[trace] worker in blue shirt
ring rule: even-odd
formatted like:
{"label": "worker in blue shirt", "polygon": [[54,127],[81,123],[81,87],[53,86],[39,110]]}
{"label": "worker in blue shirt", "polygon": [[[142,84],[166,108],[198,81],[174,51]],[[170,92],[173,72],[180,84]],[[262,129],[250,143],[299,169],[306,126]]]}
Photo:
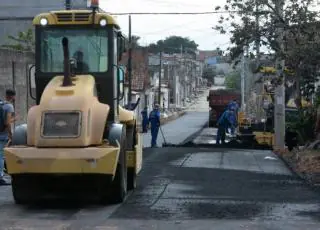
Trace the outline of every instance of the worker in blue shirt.
{"label": "worker in blue shirt", "polygon": [[228,127],[232,127],[233,125],[232,117],[233,115],[231,114],[235,112],[231,109],[227,109],[220,117],[218,120],[217,124],[218,126],[218,130],[216,140],[216,144],[220,144],[220,139],[223,145],[224,143],[225,145],[225,141],[226,131]]}
{"label": "worker in blue shirt", "polygon": [[159,106],[157,103],[154,107],[154,109],[150,112],[149,117],[149,121],[151,125],[151,147],[157,147],[157,139],[158,133],[160,126],[160,115]]}
{"label": "worker in blue shirt", "polygon": [[148,116],[148,109],[146,106],[142,111],[141,113],[142,117],[142,127],[143,133],[147,133],[148,129],[148,125],[149,121]]}
{"label": "worker in blue shirt", "polygon": [[231,100],[233,101],[230,101],[227,107],[229,109],[230,109],[234,110],[236,114],[237,114],[237,113],[239,109],[239,105],[236,100]]}

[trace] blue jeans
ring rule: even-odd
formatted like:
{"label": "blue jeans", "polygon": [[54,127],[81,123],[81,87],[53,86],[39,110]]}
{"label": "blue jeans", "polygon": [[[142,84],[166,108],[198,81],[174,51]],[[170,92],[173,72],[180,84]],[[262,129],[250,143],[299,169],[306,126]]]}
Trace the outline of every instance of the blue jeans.
{"label": "blue jeans", "polygon": [[235,131],[235,127],[233,125],[230,129],[231,131],[231,135],[234,135]]}
{"label": "blue jeans", "polygon": [[157,144],[157,139],[159,128],[159,126],[153,125],[151,125],[151,137],[152,135],[151,142],[151,147],[155,147]]}
{"label": "blue jeans", "polygon": [[220,139],[223,144],[225,143],[226,131],[226,127],[221,125],[219,125],[218,128],[216,139],[216,144],[220,144]]}
{"label": "blue jeans", "polygon": [[3,150],[5,146],[7,143],[7,141],[0,140],[0,180],[4,175],[4,159],[5,161],[4,156],[4,150]]}

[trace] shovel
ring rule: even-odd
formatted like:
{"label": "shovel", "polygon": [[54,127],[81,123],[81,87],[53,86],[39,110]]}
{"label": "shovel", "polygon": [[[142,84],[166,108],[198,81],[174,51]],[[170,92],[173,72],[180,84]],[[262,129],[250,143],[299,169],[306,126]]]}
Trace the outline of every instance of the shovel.
{"label": "shovel", "polygon": [[162,135],[164,142],[162,145],[162,147],[169,147],[172,146],[170,147],[175,146],[177,145],[171,143],[167,143],[162,129],[160,125],[159,129],[160,127],[160,131]]}

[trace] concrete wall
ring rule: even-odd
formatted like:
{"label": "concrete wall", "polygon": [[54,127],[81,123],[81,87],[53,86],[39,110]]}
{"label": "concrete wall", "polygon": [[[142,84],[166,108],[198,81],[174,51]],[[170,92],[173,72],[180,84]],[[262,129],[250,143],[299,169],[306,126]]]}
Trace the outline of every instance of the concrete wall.
{"label": "concrete wall", "polygon": [[26,53],[14,51],[6,49],[0,49],[0,95],[1,99],[5,99],[5,90],[9,88],[15,88],[17,93],[15,106],[16,110],[16,115],[18,115],[18,120],[15,124],[19,124],[26,121],[28,108],[36,103],[29,95],[28,92],[28,65],[33,64],[34,62],[34,55],[31,53]]}
{"label": "concrete wall", "polygon": [[[0,0],[0,18],[4,20],[0,20],[0,45],[6,44],[11,40],[7,40],[8,35],[16,36],[18,32],[25,31],[29,29],[29,28],[33,28],[32,23],[32,18],[40,13],[47,12],[53,10],[60,10],[65,8],[65,0]],[[71,8],[81,8],[85,9],[87,6],[87,0],[71,0]],[[21,20],[19,17],[30,18],[30,19]]]}
{"label": "concrete wall", "polygon": [[219,86],[224,85],[225,81],[225,76],[221,75],[217,76],[215,76],[214,79],[214,85],[215,85]]}

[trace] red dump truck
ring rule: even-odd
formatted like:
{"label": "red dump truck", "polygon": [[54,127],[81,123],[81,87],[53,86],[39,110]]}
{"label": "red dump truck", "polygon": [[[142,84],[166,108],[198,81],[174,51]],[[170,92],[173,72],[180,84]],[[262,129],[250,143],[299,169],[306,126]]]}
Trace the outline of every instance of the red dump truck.
{"label": "red dump truck", "polygon": [[209,103],[210,110],[209,113],[209,127],[216,127],[216,125],[217,121],[226,108],[228,104],[231,100],[236,100],[240,101],[241,99],[241,92],[237,91],[233,89],[218,89],[214,90],[210,90],[209,93],[209,97],[208,95],[207,100]]}

